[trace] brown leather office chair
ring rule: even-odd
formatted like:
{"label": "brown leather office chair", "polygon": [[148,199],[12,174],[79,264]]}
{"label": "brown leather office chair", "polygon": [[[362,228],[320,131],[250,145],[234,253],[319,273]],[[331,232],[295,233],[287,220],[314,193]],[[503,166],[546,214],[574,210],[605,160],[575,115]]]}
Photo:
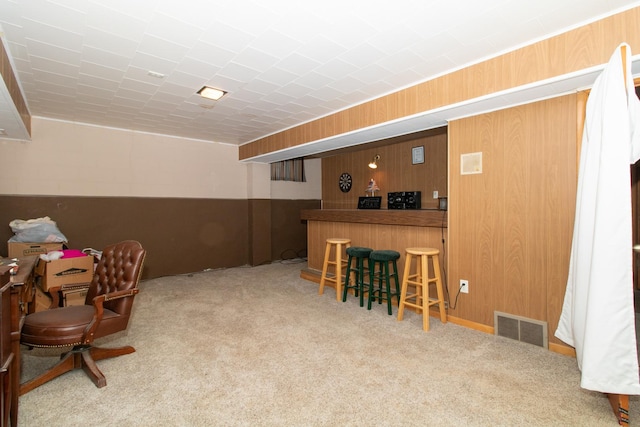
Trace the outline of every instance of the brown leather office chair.
{"label": "brown leather office chair", "polygon": [[101,348],[92,346],[94,339],[106,336],[126,329],[128,324],[134,298],[138,291],[138,284],[146,252],[137,241],[124,241],[105,248],[97,265],[93,279],[89,287],[84,305],[55,308],[27,315],[21,332],[21,343],[31,347],[56,347],[73,346],[72,350],[62,354],[60,362],[44,373],[22,384],[20,388],[20,396],[65,373],[77,368],[82,368],[99,388],[106,386],[106,379],[94,361],[132,353],[136,350],[130,346],[115,348]]}

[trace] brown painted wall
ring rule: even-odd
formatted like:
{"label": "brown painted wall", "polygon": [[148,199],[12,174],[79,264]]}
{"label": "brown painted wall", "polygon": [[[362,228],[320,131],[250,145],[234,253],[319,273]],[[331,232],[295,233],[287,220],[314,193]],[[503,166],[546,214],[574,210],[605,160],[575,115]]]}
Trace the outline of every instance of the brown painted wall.
{"label": "brown painted wall", "polygon": [[273,260],[299,258],[307,257],[307,222],[300,219],[300,214],[301,210],[310,209],[320,209],[321,205],[321,200],[284,200],[272,199],[271,204],[271,254]]}
{"label": "brown painted wall", "polygon": [[[139,240],[148,251],[143,278],[149,278],[200,271],[209,268],[220,268],[251,264],[250,250],[260,255],[259,261],[280,259],[280,249],[271,256],[271,240],[261,235],[255,238],[251,235],[250,216],[251,207],[257,207],[252,201],[229,199],[130,198],[106,197],[39,196],[12,196],[0,195],[0,225],[0,240],[6,242],[13,234],[8,224],[14,219],[28,219],[48,216],[57,222],[59,228],[68,238],[70,247],[77,248],[93,247],[99,249],[110,243],[126,239]],[[287,237],[279,240],[288,248],[306,248],[306,227],[300,227],[300,210],[319,205],[319,201],[276,201],[278,220],[274,222],[267,221],[270,235]],[[253,212],[253,229],[257,226],[266,227],[256,213],[265,207],[260,204]],[[0,255],[6,255],[6,244],[1,244]],[[267,211],[271,208],[267,202]]]}

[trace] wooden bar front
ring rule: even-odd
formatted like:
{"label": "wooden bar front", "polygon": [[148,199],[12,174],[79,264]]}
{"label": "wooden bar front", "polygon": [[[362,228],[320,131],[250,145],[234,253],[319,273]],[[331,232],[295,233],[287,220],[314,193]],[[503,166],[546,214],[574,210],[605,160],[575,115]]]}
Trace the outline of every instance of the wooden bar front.
{"label": "wooden bar front", "polygon": [[400,275],[404,268],[405,252],[406,247],[432,247],[440,250],[440,263],[443,269],[446,264],[447,230],[447,212],[438,210],[341,210],[326,209],[322,210],[301,210],[301,219],[307,221],[308,253],[308,269],[302,272],[301,277],[318,282],[322,268],[326,239],[334,237],[349,238],[352,246],[370,247],[375,250],[396,250],[402,255],[397,265]]}

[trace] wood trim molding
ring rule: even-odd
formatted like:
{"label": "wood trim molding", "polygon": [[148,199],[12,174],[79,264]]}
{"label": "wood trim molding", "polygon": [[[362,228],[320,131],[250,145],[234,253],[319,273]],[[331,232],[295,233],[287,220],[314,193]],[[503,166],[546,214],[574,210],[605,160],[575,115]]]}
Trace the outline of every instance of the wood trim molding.
{"label": "wood trim molding", "polygon": [[21,118],[27,132],[31,137],[31,116],[24,99],[10,62],[8,55],[1,40],[0,41],[0,73],[17,111]]}
{"label": "wood trim molding", "polygon": [[338,222],[376,224],[397,225],[423,227],[430,227],[447,228],[447,212],[435,210],[344,210],[319,209],[317,210],[305,210],[301,211],[301,220],[308,220]]}

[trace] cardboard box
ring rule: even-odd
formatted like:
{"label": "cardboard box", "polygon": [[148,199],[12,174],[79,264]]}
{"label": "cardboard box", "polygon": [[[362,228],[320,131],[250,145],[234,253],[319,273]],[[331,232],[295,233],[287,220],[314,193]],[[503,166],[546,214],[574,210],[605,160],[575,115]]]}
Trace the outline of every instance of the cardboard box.
{"label": "cardboard box", "polygon": [[32,243],[12,242],[8,242],[8,258],[18,258],[26,256],[35,255],[45,254],[51,251],[59,250],[63,250],[63,243]]}
{"label": "cardboard box", "polygon": [[41,284],[43,290],[46,291],[53,287],[58,287],[68,284],[87,283],[92,281],[94,272],[93,265],[94,256],[81,256],[83,257],[65,258],[53,261],[46,261],[39,259],[35,270],[36,274],[42,277]]}
{"label": "cardboard box", "polygon": [[86,297],[88,290],[88,286],[87,288],[68,290],[62,292],[63,296],[64,306],[80,305],[84,305]]}
{"label": "cardboard box", "polygon": [[39,286],[35,286],[35,309],[34,307],[35,312],[47,310],[51,307],[52,297],[41,289]]}

